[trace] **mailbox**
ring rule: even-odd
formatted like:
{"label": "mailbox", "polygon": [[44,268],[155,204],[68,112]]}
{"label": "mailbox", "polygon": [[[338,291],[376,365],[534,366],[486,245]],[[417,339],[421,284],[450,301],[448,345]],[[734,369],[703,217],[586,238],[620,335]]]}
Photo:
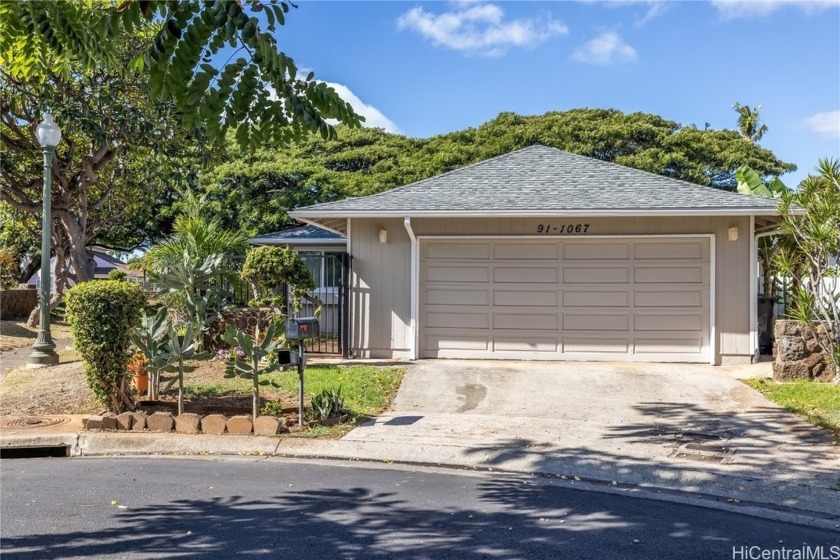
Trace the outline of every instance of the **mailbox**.
{"label": "mailbox", "polygon": [[304,317],[302,318],[291,318],[287,320],[286,327],[286,336],[287,340],[299,340],[318,337],[320,333],[318,317]]}

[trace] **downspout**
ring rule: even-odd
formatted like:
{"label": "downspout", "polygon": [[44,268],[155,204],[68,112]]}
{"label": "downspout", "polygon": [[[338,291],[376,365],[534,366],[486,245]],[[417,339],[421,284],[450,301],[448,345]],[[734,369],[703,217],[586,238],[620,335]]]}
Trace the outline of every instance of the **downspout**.
{"label": "downspout", "polygon": [[418,245],[417,238],[413,230],[411,222],[411,218],[406,216],[404,219],[404,225],[411,241],[410,260],[410,322],[410,360],[418,360],[418,331],[417,324],[419,283],[418,270]]}
{"label": "downspout", "polygon": [[[751,268],[751,299],[750,303],[751,315],[750,323],[751,327],[751,349],[753,353],[751,360],[752,363],[758,363],[760,356],[760,351],[758,337],[758,330],[757,325],[758,321],[757,310],[758,286],[758,273],[757,269],[758,261],[758,243],[760,238],[783,234],[778,228],[773,230],[765,231],[758,233],[753,233],[751,242],[752,248],[751,252],[753,264]],[[765,276],[769,271],[764,271]]]}

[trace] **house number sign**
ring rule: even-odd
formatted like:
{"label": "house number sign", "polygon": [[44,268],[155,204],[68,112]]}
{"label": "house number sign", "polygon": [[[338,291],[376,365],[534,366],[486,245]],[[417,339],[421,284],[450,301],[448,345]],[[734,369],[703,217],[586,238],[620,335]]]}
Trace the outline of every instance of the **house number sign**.
{"label": "house number sign", "polygon": [[586,223],[570,223],[566,224],[561,224],[557,225],[547,224],[537,224],[537,233],[546,234],[582,234],[587,233],[590,224]]}

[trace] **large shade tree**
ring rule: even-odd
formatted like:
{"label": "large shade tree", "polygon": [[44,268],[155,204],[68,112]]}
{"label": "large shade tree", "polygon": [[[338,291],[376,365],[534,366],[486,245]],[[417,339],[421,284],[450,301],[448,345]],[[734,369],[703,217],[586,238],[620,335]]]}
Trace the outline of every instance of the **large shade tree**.
{"label": "large shade tree", "polygon": [[745,140],[734,130],[701,130],[693,126],[683,126],[653,114],[639,113],[628,114],[608,109],[576,109],[533,116],[503,113],[481,126],[425,139],[413,139],[376,129],[343,130],[337,139],[309,138],[281,154],[268,150],[253,152],[232,148],[228,161],[203,177],[210,209],[229,228],[241,227],[250,235],[278,230],[293,225],[286,212],[297,206],[375,193],[445,172],[478,161],[538,143],[575,153],[717,188],[734,190],[737,184],[736,172],[743,165],[749,165],[761,178],[769,179],[796,168],[792,164],[779,160],[772,152]]}
{"label": "large shade tree", "polygon": [[[16,77],[3,68],[0,72],[0,94],[4,101],[0,110],[0,140],[4,149],[0,158],[1,198],[6,207],[3,230],[24,229],[29,239],[40,232],[39,221],[26,217],[41,213],[43,177],[41,149],[34,135],[45,107],[50,107],[62,127],[63,135],[52,162],[53,247],[55,251],[56,283],[59,294],[68,277],[82,282],[93,277],[95,266],[90,246],[93,242],[128,249],[142,241],[149,225],[157,221],[155,207],[166,199],[165,192],[185,169],[178,160],[188,143],[172,103],[150,101],[148,94],[148,81],[140,74],[105,68],[95,71],[64,74],[49,72],[44,80]],[[117,55],[128,61],[146,42],[141,35],[123,45]]]}
{"label": "large shade tree", "polygon": [[[41,2],[2,0],[0,4],[0,94],[3,98],[0,138],[4,146],[2,167],[2,201],[18,213],[40,214],[41,175],[35,129],[46,107],[53,111],[65,134],[53,164],[53,211],[57,222],[51,233],[58,262],[57,283],[67,279],[70,265],[78,282],[93,277],[93,260],[88,244],[125,235],[118,245],[125,245],[141,226],[157,223],[154,209],[172,201],[171,178],[160,172],[162,159],[184,161],[184,134],[199,139],[197,145],[221,148],[230,133],[244,149],[271,144],[275,149],[314,131],[329,139],[336,136],[331,121],[357,127],[362,119],[330,88],[310,74],[301,78],[292,59],[276,48],[276,25],[283,25],[291,4],[274,0],[264,2],[235,0],[150,2],[135,0],[112,2],[94,0]],[[173,164],[167,169],[177,175],[190,166]],[[263,13],[267,25],[256,18]]]}

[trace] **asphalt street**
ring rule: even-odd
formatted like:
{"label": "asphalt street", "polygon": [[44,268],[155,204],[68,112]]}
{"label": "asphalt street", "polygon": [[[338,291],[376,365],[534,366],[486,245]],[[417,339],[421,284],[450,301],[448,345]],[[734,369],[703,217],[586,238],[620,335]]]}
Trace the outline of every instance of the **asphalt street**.
{"label": "asphalt street", "polygon": [[0,550],[4,558],[37,559],[68,558],[213,558],[263,557],[288,559],[455,558],[739,559],[749,560],[764,550],[814,550],[816,560],[840,560],[840,532],[782,523],[718,510],[557,486],[553,481],[531,477],[394,468],[391,464],[373,468],[351,463],[324,463],[252,458],[161,458],[9,459],[0,460]]}

